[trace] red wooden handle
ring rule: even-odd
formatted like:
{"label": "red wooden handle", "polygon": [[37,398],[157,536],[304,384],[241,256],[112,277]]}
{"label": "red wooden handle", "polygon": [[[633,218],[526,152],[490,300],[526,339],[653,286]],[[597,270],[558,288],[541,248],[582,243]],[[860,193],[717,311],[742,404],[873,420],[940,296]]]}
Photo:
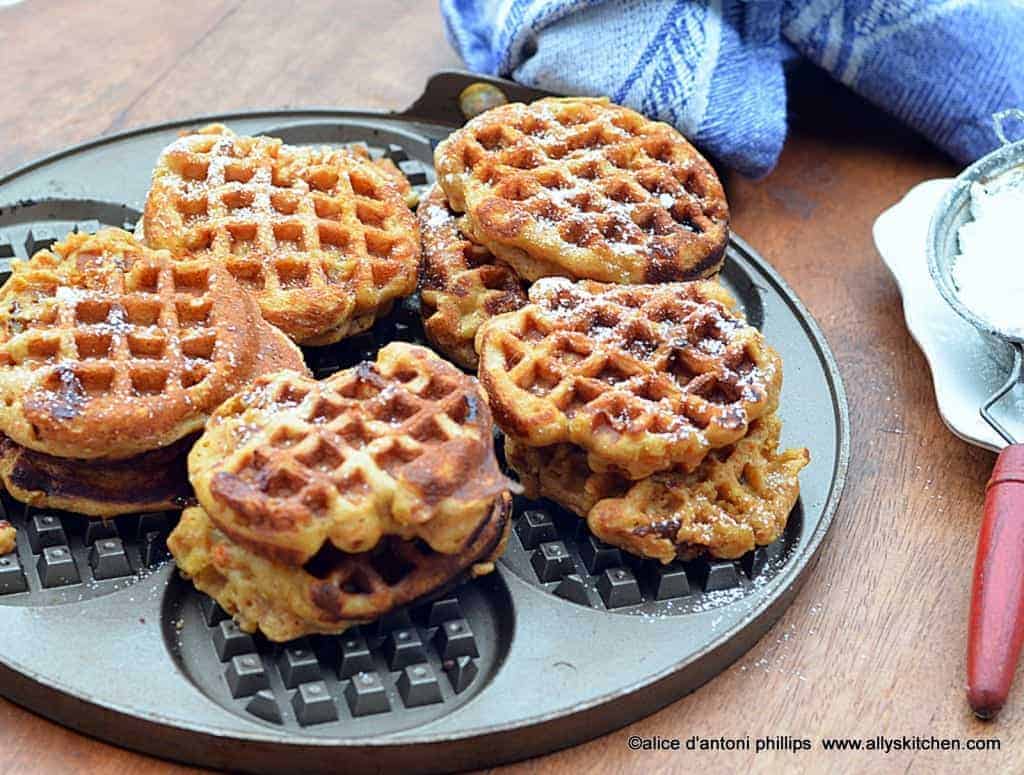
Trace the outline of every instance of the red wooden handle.
{"label": "red wooden handle", "polygon": [[985,719],[994,717],[1006,701],[1024,640],[1024,444],[1015,444],[1005,448],[999,456],[988,484],[974,572],[967,654],[967,699],[976,715]]}

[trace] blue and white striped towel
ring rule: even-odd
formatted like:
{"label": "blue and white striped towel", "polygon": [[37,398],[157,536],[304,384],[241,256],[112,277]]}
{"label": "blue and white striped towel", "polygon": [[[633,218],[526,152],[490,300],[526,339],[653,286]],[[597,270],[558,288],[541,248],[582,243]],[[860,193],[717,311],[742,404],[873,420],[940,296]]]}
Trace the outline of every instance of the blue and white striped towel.
{"label": "blue and white striped towel", "polygon": [[829,72],[833,77],[905,122],[962,162],[972,161],[998,145],[990,117],[998,110],[1024,106],[1024,0],[632,0],[440,0],[449,38],[470,67],[479,72],[510,76],[523,83],[563,93],[603,95],[672,124],[723,163],[753,177],[767,174],[777,161],[786,134],[786,101],[783,62],[796,51]]}

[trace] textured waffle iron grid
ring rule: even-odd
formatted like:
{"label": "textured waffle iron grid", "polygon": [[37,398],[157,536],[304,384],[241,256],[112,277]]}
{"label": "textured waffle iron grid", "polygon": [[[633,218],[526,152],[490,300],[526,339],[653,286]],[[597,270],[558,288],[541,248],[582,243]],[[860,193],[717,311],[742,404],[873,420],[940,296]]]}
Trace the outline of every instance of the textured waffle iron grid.
{"label": "textured waffle iron grid", "polygon": [[[495,628],[494,611],[470,584],[436,600],[335,637],[316,636],[281,646],[240,631],[212,599],[186,587],[176,606],[169,637],[193,680],[210,696],[241,715],[282,726],[353,735],[370,720],[366,733],[402,728],[448,712],[481,688],[499,660],[492,650],[493,638],[479,638],[473,633]],[[697,560],[667,565],[638,559],[592,537],[584,521],[550,502],[516,498],[513,536],[502,562],[527,582],[573,604],[616,613],[674,615],[728,604],[775,575],[790,552],[791,536],[799,534],[799,505],[783,538],[736,561]],[[17,551],[0,559],[0,604],[47,605],[91,598],[124,588],[167,561],[166,537],[176,518],[174,513],[121,517],[106,523],[50,510],[28,508],[3,495],[4,516],[19,529]],[[424,342],[416,297],[405,301],[367,332],[332,346],[305,350],[308,364],[318,379],[374,356],[387,341]],[[135,223],[96,220],[86,203],[70,220],[0,225],[0,281],[7,279],[10,258],[26,257],[53,244],[69,231],[93,231],[106,224],[133,230]],[[399,166],[419,193],[433,176],[398,144],[385,147],[366,146],[375,159],[385,154]]]}
{"label": "textured waffle iron grid", "polygon": [[[603,542],[591,534],[584,520],[549,501],[517,500],[514,536],[503,559],[518,575],[563,599],[599,610],[637,615],[667,616],[702,611],[735,601],[772,578],[786,561],[792,548],[785,535],[769,546],[757,548],[735,561],[699,558],[686,562],[677,561],[666,565],[654,560],[644,560]],[[798,534],[799,505],[791,516],[787,535]]]}
{"label": "textured waffle iron grid", "polygon": [[102,521],[60,511],[28,507],[12,499],[5,493],[0,501],[1,519],[6,519],[18,529],[16,552],[0,557],[0,604],[49,605],[90,599],[117,591],[143,578],[169,559],[165,540],[178,515],[172,512],[157,512]]}
{"label": "textured waffle iron grid", "polygon": [[469,585],[427,603],[386,616],[378,622],[348,630],[340,636],[313,636],[282,644],[272,644],[259,635],[244,634],[215,602],[204,596],[189,594],[170,615],[172,648],[185,669],[212,699],[236,712],[275,725],[331,736],[359,736],[398,730],[428,722],[453,710],[478,691],[499,662],[493,628],[498,624],[485,596]]}

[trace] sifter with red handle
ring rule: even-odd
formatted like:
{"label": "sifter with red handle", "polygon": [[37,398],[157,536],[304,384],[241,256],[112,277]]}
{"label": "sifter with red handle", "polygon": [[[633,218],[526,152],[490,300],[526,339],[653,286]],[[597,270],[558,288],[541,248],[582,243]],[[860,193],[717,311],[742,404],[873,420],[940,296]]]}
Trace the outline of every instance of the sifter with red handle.
{"label": "sifter with red handle", "polygon": [[[1009,397],[1024,396],[1024,340],[1019,331],[996,327],[962,302],[951,270],[959,252],[958,231],[970,219],[971,187],[975,182],[984,184],[1017,169],[1024,170],[1024,140],[1009,142],[1005,126],[1011,121],[1024,122],[1024,110],[1008,110],[994,115],[995,130],[1003,146],[979,160],[960,174],[936,211],[929,228],[928,245],[929,271],[939,291],[952,308],[1004,351],[1009,343],[1013,354],[1012,368],[1004,384],[979,408],[981,416],[1005,442],[987,485],[984,510],[975,563],[968,634],[967,665],[967,699],[976,716],[986,719],[995,717],[1006,701],[1024,640],[1024,445],[1017,440],[1010,426],[1017,425],[1024,432],[1024,417],[1012,417],[1020,412],[1009,405]],[[1007,250],[1020,250],[1020,246],[1007,246]],[[1024,324],[1024,303],[1020,310]]]}

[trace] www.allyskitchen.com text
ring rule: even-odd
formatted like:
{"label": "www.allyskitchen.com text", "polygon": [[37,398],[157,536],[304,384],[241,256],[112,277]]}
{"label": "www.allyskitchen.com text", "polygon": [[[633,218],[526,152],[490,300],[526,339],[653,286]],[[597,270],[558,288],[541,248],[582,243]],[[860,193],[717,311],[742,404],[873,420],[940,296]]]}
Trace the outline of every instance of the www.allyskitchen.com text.
{"label": "www.allyskitchen.com text", "polygon": [[908,751],[961,751],[965,750],[992,751],[1000,750],[1001,744],[999,738],[943,738],[932,736],[909,735],[897,736],[876,736],[860,738],[844,737],[825,737],[815,740],[808,738],[785,735],[757,737],[706,737],[694,735],[685,738],[631,735],[626,742],[630,750],[639,751],[751,751],[758,753],[783,751],[796,753],[815,749],[829,751],[871,751],[885,753]]}

